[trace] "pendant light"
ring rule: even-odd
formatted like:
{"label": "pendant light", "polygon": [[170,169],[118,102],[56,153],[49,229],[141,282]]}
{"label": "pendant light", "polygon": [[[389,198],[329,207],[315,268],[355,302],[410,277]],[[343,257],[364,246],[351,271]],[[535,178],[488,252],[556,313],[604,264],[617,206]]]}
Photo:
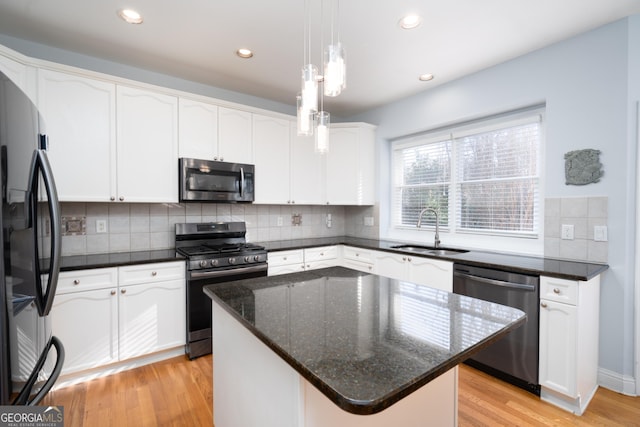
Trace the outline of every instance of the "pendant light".
{"label": "pendant light", "polygon": [[[301,91],[296,98],[297,108],[297,134],[303,136],[315,136],[315,150],[319,153],[326,153],[329,148],[329,138],[330,114],[324,110],[324,95],[334,97],[339,95],[346,86],[346,67],[344,46],[340,43],[337,29],[338,19],[338,0],[320,0],[321,10],[320,17],[321,21],[320,50],[320,59],[323,66],[323,75],[319,75],[318,68],[311,62],[311,24],[312,16],[310,4],[311,0],[305,0],[304,9],[305,17],[303,47],[303,64],[301,74]],[[328,25],[330,36],[330,43],[323,49],[325,21],[325,1],[330,2]],[[322,83],[322,91],[319,93],[319,83]]]}

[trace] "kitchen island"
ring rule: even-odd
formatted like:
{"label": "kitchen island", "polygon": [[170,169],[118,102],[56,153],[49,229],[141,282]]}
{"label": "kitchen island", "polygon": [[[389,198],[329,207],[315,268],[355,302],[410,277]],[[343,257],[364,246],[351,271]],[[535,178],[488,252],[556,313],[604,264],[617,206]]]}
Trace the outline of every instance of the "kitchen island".
{"label": "kitchen island", "polygon": [[457,409],[457,364],[525,322],[526,316],[519,310],[423,286],[339,267],[313,271],[239,281],[207,286],[204,291],[213,301],[214,420],[216,427],[242,426],[299,426],[348,425],[352,426],[415,425],[455,425]]}

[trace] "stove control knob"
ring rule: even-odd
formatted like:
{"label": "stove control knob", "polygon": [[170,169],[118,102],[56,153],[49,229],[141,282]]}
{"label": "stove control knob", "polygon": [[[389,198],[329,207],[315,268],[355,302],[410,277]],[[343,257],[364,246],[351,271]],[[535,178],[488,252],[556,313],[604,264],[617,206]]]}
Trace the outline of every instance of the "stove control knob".
{"label": "stove control knob", "polygon": [[249,262],[251,261],[251,257],[249,256],[245,256],[244,259],[245,262]]}
{"label": "stove control knob", "polygon": [[229,264],[233,264],[232,265],[236,263],[236,258],[232,258],[234,257],[228,259]]}
{"label": "stove control knob", "polygon": [[260,255],[255,255],[254,257],[254,261],[258,262],[260,257],[258,256]]}
{"label": "stove control knob", "polygon": [[205,268],[207,265],[207,261],[205,260],[201,260],[199,263],[200,267]]}
{"label": "stove control knob", "polygon": [[214,267],[218,265],[219,261],[217,259],[213,259],[212,261],[211,259],[211,266]]}

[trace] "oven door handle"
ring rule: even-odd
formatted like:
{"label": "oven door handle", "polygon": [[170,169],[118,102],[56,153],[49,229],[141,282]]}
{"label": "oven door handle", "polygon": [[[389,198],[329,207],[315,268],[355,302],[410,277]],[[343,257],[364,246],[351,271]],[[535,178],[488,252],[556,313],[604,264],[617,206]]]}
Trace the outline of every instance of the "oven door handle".
{"label": "oven door handle", "polygon": [[266,271],[268,267],[267,264],[261,264],[248,267],[243,267],[232,269],[219,270],[203,272],[190,272],[190,278],[195,279],[201,279],[218,277],[227,275],[231,272],[235,274],[240,273],[250,273],[257,272]]}
{"label": "oven door handle", "polygon": [[460,277],[473,280],[479,282],[483,283],[502,287],[515,289],[529,291],[535,291],[535,286],[531,285],[509,282],[481,277],[462,273],[454,272],[454,276]]}

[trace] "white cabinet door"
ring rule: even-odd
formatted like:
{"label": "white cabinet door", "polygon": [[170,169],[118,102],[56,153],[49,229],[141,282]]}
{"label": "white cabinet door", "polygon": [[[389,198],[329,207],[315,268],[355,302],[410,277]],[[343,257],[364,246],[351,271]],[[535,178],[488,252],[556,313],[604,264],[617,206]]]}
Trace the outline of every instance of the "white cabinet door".
{"label": "white cabinet door", "polygon": [[406,266],[408,257],[405,255],[396,254],[385,252],[376,252],[376,274],[387,277],[399,280],[408,280],[407,265]]}
{"label": "white cabinet door", "polygon": [[179,98],[179,157],[213,160],[218,160],[218,107],[215,105],[188,99]]}
{"label": "white cabinet door", "polygon": [[117,86],[117,171],[118,200],[128,202],[161,202],[176,203],[178,199],[178,175],[177,170],[178,148],[178,105],[176,97],[130,87]]}
{"label": "white cabinet door", "polygon": [[291,203],[306,205],[326,204],[325,188],[324,156],[315,152],[314,141],[313,137],[297,136],[297,124],[294,122],[290,124],[291,134],[291,156],[290,199]]}
{"label": "white cabinet door", "polygon": [[252,146],[252,114],[248,112],[219,106],[218,113],[218,160],[227,162],[244,163],[252,164],[254,161]]}
{"label": "white cabinet door", "polygon": [[556,391],[564,395],[576,398],[577,382],[576,374],[577,370],[577,347],[577,306],[541,299],[540,317],[539,380],[542,386]]}
{"label": "white cabinet door", "polygon": [[411,257],[408,266],[408,276],[407,280],[414,283],[428,286],[449,292],[453,292],[453,263],[429,258],[415,257]]}
{"label": "white cabinet door", "polygon": [[375,201],[375,158],[373,129],[369,125],[359,124],[332,125],[330,135],[330,147],[326,157],[326,195],[327,203],[334,205],[372,205]]}
{"label": "white cabinet door", "polygon": [[184,280],[172,280],[157,283],[126,286],[120,288],[119,293],[119,358],[123,360],[186,344],[185,343],[186,320],[185,285]]}
{"label": "white cabinet door", "polygon": [[256,176],[255,189],[255,203],[274,204],[285,204],[290,202],[290,146],[289,142],[290,132],[290,126],[289,121],[271,117],[253,114],[253,137],[255,172]]}
{"label": "white cabinet door", "polygon": [[109,201],[116,193],[116,100],[114,84],[70,74],[42,69],[38,70],[38,107],[46,123],[46,130],[49,140],[48,154],[56,180],[57,192],[61,201],[77,201],[100,202]]}
{"label": "white cabinet door", "polygon": [[36,104],[36,94],[37,90],[36,81],[36,68],[29,66],[0,54],[0,70],[19,88]]}
{"label": "white cabinet door", "polygon": [[65,362],[63,367],[62,374],[66,374],[97,367],[118,361],[118,300],[115,286],[110,288],[56,295],[51,314],[52,329],[63,344],[65,349]]}

